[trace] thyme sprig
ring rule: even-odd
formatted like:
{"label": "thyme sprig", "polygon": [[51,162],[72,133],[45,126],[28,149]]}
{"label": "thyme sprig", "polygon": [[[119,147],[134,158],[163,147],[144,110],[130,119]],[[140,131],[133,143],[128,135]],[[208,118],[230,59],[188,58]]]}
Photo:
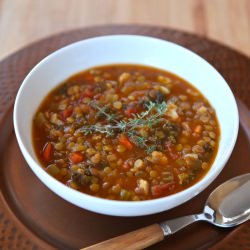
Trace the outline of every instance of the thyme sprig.
{"label": "thyme sprig", "polygon": [[132,114],[132,118],[120,120],[115,119],[115,115],[107,112],[108,106],[100,107],[95,103],[91,104],[94,108],[98,110],[98,115],[102,115],[106,117],[108,121],[114,124],[100,124],[102,123],[87,126],[83,126],[77,130],[83,133],[86,135],[91,134],[94,132],[98,132],[106,135],[107,136],[112,136],[116,133],[120,132],[121,133],[126,133],[132,142],[133,142],[138,146],[142,148],[146,148],[150,152],[155,149],[155,145],[147,145],[148,140],[144,137],[138,134],[137,129],[145,127],[151,128],[159,123],[162,119],[162,117],[165,113],[167,109],[167,105],[165,101],[161,103],[150,102],[146,106],[146,110],[140,113]]}
{"label": "thyme sprig", "polygon": [[108,108],[109,109],[108,105],[102,106],[104,107],[99,107],[95,102],[91,102],[90,105],[98,110],[97,116],[99,116],[103,115],[107,117],[107,119],[109,122],[112,121],[116,123],[118,123],[118,122],[115,118],[115,114],[111,114],[107,113]]}

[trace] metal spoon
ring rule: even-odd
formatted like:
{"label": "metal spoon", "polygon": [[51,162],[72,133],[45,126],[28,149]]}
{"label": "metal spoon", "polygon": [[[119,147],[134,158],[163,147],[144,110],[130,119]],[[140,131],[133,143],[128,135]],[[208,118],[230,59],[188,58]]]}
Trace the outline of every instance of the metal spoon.
{"label": "metal spoon", "polygon": [[164,237],[175,233],[185,227],[197,221],[206,221],[219,227],[231,227],[236,226],[250,219],[250,196],[249,192],[250,188],[250,173],[248,173],[231,179],[222,184],[213,191],[208,198],[204,208],[203,213],[199,214],[186,216],[170,220],[165,221],[159,224],[154,224],[120,236],[111,239],[83,249],[88,250],[96,249],[97,250],[127,249],[131,250],[142,249],[152,245],[164,239]]}

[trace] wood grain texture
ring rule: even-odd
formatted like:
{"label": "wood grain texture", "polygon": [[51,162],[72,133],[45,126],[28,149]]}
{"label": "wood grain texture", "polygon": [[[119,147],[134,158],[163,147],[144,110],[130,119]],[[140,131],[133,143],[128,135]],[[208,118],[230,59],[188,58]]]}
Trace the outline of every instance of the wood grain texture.
{"label": "wood grain texture", "polygon": [[202,35],[208,38],[216,40],[229,46],[249,56],[250,56],[250,0],[76,0],[72,1],[68,0],[0,0],[0,59],[18,49],[36,40],[55,33],[77,28],[96,25],[111,24],[143,24],[158,25],[191,32]]}
{"label": "wood grain texture", "polygon": [[119,249],[126,250],[138,250],[143,249],[163,240],[164,238],[164,234],[161,228],[158,224],[155,224],[148,226],[128,233],[100,243],[81,249],[82,250],[115,250]]}

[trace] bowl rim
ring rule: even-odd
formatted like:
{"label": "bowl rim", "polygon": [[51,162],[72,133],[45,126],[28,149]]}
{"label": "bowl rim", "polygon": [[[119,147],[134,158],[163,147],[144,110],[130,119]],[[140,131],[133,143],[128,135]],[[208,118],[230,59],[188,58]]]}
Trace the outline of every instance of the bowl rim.
{"label": "bowl rim", "polygon": [[[91,200],[95,201],[96,204],[102,204],[113,205],[117,207],[130,207],[136,210],[144,205],[151,205],[151,206],[163,204],[174,197],[186,197],[187,194],[193,192],[192,198],[209,186],[220,173],[228,160],[234,148],[237,138],[239,126],[239,116],[236,102],[233,94],[229,86],[219,72],[209,63],[200,56],[192,51],[175,43],[165,40],[148,36],[134,35],[106,35],[86,39],[72,43],[57,50],[47,56],[37,63],[30,71],[23,81],[19,89],[15,100],[13,117],[14,123],[14,128],[18,143],[23,155],[31,169],[39,179],[44,178],[48,178],[53,183],[59,187],[57,188],[65,189],[74,196],[82,196],[82,199]],[[74,49],[75,46],[80,46],[83,42],[84,44],[103,39],[125,39],[145,39],[163,43],[167,45],[178,47],[190,55],[196,57],[208,66],[211,70],[215,71],[224,83],[224,86],[231,95],[232,106],[235,106],[235,111],[236,121],[234,121],[234,134],[231,136],[230,145],[228,145],[227,153],[224,157],[217,171],[211,172],[212,167],[214,163],[212,165],[209,171],[197,182],[191,186],[177,193],[159,198],[141,201],[128,201],[110,200],[103,198],[93,196],[73,189],[67,186],[48,174],[43,168],[40,162],[32,157],[22,139],[22,136],[19,129],[19,123],[17,118],[18,114],[18,105],[22,97],[22,93],[29,82],[30,76],[36,73],[40,66],[47,63],[48,60],[58,56],[68,50]],[[159,209],[155,212],[145,213],[135,213],[135,215],[121,215],[124,216],[137,216],[157,213],[167,210],[165,209]],[[50,186],[46,182],[42,181],[47,187],[51,190]],[[189,196],[181,204],[191,199]],[[117,215],[113,213],[105,213],[103,214]],[[92,211],[96,211],[88,208],[84,208]],[[56,193],[64,199],[66,198]],[[195,86],[198,90],[200,89],[196,86]],[[81,206],[75,203],[75,205]],[[218,155],[214,158],[216,159]]]}

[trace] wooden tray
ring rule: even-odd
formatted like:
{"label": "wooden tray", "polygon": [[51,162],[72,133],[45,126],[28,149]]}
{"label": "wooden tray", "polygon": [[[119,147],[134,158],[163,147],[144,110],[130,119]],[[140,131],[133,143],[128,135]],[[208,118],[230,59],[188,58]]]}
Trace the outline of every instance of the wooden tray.
{"label": "wooden tray", "polygon": [[[234,51],[219,44],[200,37],[182,32],[159,27],[141,26],[124,26],[108,26],[94,27],[76,30],[56,35],[35,43],[19,51],[0,62],[0,249],[78,249],[153,223],[180,216],[200,212],[206,199],[211,191],[221,183],[234,176],[249,172],[250,166],[250,113],[246,107],[250,108],[250,73],[250,59]],[[27,165],[20,152],[14,133],[12,121],[12,109],[16,93],[24,77],[35,64],[47,55],[57,49],[70,43],[87,38],[109,34],[136,34],[152,36],[175,42],[192,50],[200,55],[212,64],[224,77],[234,92],[245,104],[240,103],[241,122],[239,134],[236,146],[228,163],[221,174],[207,189],[194,199],[174,209],[154,215],[132,218],[113,217],[101,215],[86,211],[68,203],[55,195],[36,178]],[[250,222],[244,224],[235,229],[220,229],[205,223],[200,222],[191,226],[176,234],[167,238],[162,242],[150,248],[151,249],[250,249]],[[223,93],[221,93],[221,101],[223,101]]]}

